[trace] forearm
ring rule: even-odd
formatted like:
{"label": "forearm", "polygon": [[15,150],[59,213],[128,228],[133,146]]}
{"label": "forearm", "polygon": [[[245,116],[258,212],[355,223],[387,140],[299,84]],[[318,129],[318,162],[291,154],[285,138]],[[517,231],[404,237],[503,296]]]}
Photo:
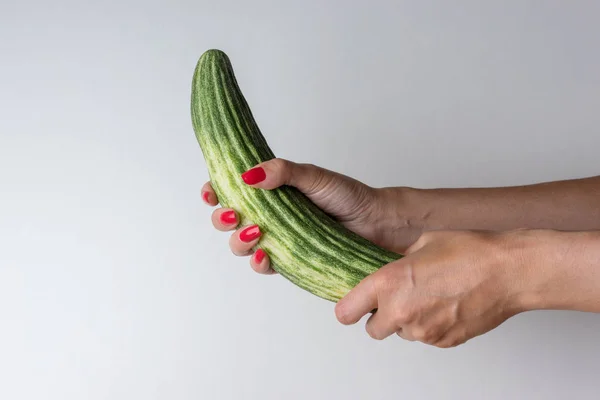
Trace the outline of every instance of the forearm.
{"label": "forearm", "polygon": [[509,253],[513,260],[522,260],[522,271],[517,273],[519,279],[514,280],[523,284],[519,299],[519,303],[523,311],[541,309],[555,309],[600,312],[600,231],[579,232],[533,231],[520,231],[516,240],[513,244],[513,251]]}
{"label": "forearm", "polygon": [[445,229],[488,230],[502,231],[520,228],[580,231],[600,229],[600,176],[589,178],[551,182],[524,186],[489,188],[439,189],[419,189],[397,188],[397,196],[401,197],[399,214],[405,214],[407,210],[413,210],[409,223],[414,226],[419,224],[424,231]]}

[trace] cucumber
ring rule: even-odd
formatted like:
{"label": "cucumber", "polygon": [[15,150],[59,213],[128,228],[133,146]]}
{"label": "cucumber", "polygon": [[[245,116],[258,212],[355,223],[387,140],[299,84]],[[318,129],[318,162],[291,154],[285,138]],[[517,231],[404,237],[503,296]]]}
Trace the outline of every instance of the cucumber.
{"label": "cucumber", "polygon": [[255,120],[249,106],[238,85],[230,60],[224,52],[213,49],[205,52],[199,59],[193,76],[191,102],[191,112],[193,127],[208,169],[210,180],[222,206],[234,209],[240,217],[240,225],[259,224],[262,234],[258,247],[263,248],[269,256],[272,268],[297,286],[321,298],[336,302],[364,278],[384,265],[402,257],[402,255],[387,251],[349,230],[319,208],[297,189],[287,186],[272,190],[262,190],[245,185],[240,175],[257,164],[275,158]]}

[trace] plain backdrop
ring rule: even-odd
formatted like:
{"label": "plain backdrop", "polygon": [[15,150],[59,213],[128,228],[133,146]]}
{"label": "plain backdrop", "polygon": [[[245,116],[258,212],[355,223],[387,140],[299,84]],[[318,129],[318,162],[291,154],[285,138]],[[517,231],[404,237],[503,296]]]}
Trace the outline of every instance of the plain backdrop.
{"label": "plain backdrop", "polygon": [[205,50],[218,47],[230,55],[241,86],[268,141],[278,156],[324,166],[378,186],[454,187],[511,185],[599,174],[600,122],[600,1],[306,1],[288,2],[113,0],[92,2],[76,1],[0,1],[0,398],[8,400],[251,399],[596,399],[600,388],[600,316],[589,313],[531,312],[513,318],[494,331],[454,349],[442,350],[394,338],[377,343],[364,332],[364,321],[349,328],[337,323],[332,304],[310,295],[277,276],[265,277],[252,273],[247,260],[234,257],[227,247],[228,235],[211,229],[210,210],[199,197],[208,174],[191,126],[189,109],[191,80],[196,61]]}

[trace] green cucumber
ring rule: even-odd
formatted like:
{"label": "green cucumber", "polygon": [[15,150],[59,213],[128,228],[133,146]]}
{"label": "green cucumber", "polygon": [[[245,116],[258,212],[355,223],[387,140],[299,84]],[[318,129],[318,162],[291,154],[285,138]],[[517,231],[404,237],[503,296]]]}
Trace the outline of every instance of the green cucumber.
{"label": "green cucumber", "polygon": [[211,183],[222,206],[234,209],[241,217],[240,225],[254,223],[260,226],[262,234],[259,244],[269,255],[272,268],[294,284],[325,300],[338,301],[364,278],[386,264],[403,257],[378,246],[349,230],[319,208],[297,189],[287,186],[272,190],[262,190],[245,185],[240,175],[257,164],[275,158],[253,117],[250,108],[239,87],[229,57],[221,50],[208,50],[199,59],[193,77],[191,103],[191,110],[193,127],[207,166]]}

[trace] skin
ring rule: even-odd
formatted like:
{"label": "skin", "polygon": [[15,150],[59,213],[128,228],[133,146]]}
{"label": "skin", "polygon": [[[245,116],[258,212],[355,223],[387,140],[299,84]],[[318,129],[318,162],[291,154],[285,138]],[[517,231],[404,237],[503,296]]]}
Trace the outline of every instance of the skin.
{"label": "skin", "polygon": [[[424,190],[405,187],[373,188],[349,177],[308,164],[298,164],[279,158],[258,165],[266,171],[266,180],[253,185],[258,190],[270,190],[283,185],[295,186],[320,207],[335,217],[350,229],[385,248],[405,254],[404,258],[389,264],[367,277],[336,304],[335,315],[342,324],[354,324],[367,315],[366,330],[371,337],[381,340],[395,334],[407,340],[415,340],[442,348],[454,347],[495,328],[514,315],[530,310],[555,309],[600,312],[600,177],[552,182],[533,185],[499,188],[477,188]],[[212,215],[213,226],[220,231],[233,231],[229,243],[233,253],[239,256],[250,256],[250,265],[258,273],[273,274],[267,253],[259,262],[251,250],[260,240],[260,236],[247,243],[239,239],[243,228],[237,222],[223,223],[220,216],[231,209],[217,208]],[[202,189],[202,197],[207,204],[215,207],[219,202],[209,182]]]}

